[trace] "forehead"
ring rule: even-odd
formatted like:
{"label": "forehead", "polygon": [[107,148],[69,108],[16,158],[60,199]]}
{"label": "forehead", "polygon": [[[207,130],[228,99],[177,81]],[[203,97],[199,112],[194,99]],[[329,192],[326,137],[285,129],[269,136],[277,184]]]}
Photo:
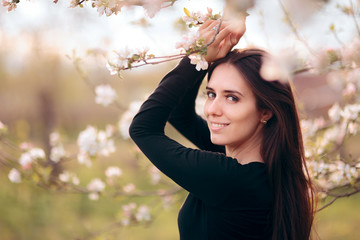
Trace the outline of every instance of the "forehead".
{"label": "forehead", "polygon": [[221,64],[215,68],[208,82],[208,87],[221,91],[224,90],[235,90],[240,91],[245,94],[246,93],[252,93],[252,91],[249,85],[244,77],[237,68],[233,65],[228,63],[223,63],[225,64]]}

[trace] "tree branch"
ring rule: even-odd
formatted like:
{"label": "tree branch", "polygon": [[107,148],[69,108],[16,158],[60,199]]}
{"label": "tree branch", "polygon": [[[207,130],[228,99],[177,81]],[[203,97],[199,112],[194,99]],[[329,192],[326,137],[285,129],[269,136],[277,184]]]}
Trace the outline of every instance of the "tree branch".
{"label": "tree branch", "polygon": [[360,192],[360,188],[353,187],[356,189],[354,190],[353,191],[341,194],[337,194],[327,193],[327,195],[333,197],[333,199],[329,202],[321,207],[322,208],[317,209],[317,213],[318,212],[326,208],[334,203],[337,199],[351,196]]}

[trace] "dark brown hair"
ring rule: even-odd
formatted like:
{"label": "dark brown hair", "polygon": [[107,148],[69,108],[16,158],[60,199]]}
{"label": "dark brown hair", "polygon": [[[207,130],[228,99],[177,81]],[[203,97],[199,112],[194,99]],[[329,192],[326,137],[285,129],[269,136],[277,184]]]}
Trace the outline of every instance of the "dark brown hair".
{"label": "dark brown hair", "polygon": [[258,109],[268,109],[274,114],[264,127],[264,136],[261,147],[261,155],[267,166],[273,198],[273,207],[271,216],[272,220],[270,224],[273,240],[285,240],[289,239],[294,240],[305,240],[310,238],[310,236],[316,205],[314,190],[306,166],[302,136],[298,115],[292,90],[290,84],[277,81],[266,81],[260,75],[260,71],[263,59],[268,54],[264,51],[259,49],[247,49],[243,50],[234,50],[228,53],[226,57],[218,60],[211,65],[208,72],[208,78],[209,80],[213,71],[219,64],[229,63],[236,67],[246,80],[256,97],[257,105]]}

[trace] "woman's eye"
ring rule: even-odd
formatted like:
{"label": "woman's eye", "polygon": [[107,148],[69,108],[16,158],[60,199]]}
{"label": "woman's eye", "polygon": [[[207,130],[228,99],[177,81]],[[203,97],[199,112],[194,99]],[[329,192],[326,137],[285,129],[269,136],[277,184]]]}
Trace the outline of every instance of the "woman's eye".
{"label": "woman's eye", "polygon": [[230,95],[226,97],[228,98],[227,99],[231,101],[232,102],[236,102],[240,99],[239,98],[235,96]]}
{"label": "woman's eye", "polygon": [[215,98],[216,94],[215,96],[215,93],[211,92],[206,92],[207,97],[210,98]]}

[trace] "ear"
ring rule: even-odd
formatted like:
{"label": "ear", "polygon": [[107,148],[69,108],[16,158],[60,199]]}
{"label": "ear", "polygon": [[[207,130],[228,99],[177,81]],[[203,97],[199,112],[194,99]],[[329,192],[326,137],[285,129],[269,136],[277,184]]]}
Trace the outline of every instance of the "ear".
{"label": "ear", "polygon": [[260,115],[260,121],[268,121],[272,118],[273,114],[273,112],[269,109],[262,109]]}

